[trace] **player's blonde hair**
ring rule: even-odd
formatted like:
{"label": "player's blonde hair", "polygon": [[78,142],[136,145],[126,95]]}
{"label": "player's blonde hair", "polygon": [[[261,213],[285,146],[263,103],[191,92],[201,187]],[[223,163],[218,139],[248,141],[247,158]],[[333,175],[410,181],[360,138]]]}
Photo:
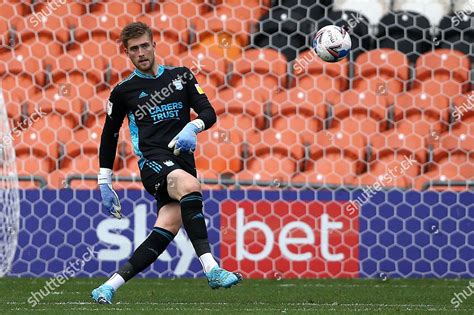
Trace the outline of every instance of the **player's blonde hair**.
{"label": "player's blonde hair", "polygon": [[133,38],[137,38],[147,33],[151,41],[152,39],[152,31],[148,25],[142,22],[134,22],[125,26],[122,30],[120,35],[120,39],[122,43],[125,48],[128,48],[128,40]]}

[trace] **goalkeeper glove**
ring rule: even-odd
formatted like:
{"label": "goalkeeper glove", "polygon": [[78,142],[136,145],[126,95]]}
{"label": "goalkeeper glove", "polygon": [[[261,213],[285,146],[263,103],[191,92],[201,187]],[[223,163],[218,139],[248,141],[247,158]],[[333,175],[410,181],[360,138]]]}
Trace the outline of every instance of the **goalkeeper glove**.
{"label": "goalkeeper glove", "polygon": [[122,219],[121,209],[121,205],[118,196],[112,187],[112,170],[105,168],[101,168],[98,177],[98,182],[101,193],[102,201],[103,208],[105,208],[109,214],[113,216],[118,219]]}
{"label": "goalkeeper glove", "polygon": [[193,153],[196,147],[197,138],[196,136],[200,131],[204,130],[204,123],[201,119],[197,119],[188,123],[173,139],[168,146],[170,149],[174,149],[174,155],[179,155],[181,151],[190,152],[188,153]]}

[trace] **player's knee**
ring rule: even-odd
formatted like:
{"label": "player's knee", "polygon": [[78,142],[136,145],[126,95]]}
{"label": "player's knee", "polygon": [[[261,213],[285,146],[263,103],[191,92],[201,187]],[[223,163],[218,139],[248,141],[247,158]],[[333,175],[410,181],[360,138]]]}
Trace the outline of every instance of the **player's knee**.
{"label": "player's knee", "polygon": [[184,196],[191,193],[196,192],[201,192],[201,186],[199,181],[193,176],[188,173],[181,170],[176,170],[169,174],[167,179],[168,189],[169,194],[176,200],[180,200]]}
{"label": "player's knee", "polygon": [[177,211],[179,211],[176,215],[174,214],[159,214],[159,215],[155,224],[156,227],[159,227],[164,229],[170,232],[175,235],[177,234],[182,224],[180,210]]}
{"label": "player's knee", "polygon": [[196,178],[193,177],[192,180],[187,181],[183,186],[182,191],[182,196],[184,196],[194,192],[201,192],[201,186],[199,182]]}

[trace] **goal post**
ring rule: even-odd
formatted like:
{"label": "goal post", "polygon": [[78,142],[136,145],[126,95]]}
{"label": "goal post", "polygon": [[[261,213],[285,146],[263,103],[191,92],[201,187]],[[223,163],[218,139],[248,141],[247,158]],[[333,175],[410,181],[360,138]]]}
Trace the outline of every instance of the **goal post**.
{"label": "goal post", "polygon": [[15,254],[17,245],[19,226],[19,216],[20,208],[18,184],[18,179],[15,162],[15,152],[12,141],[10,136],[11,132],[8,120],[2,89],[0,87],[0,181],[0,277],[2,277],[10,271]]}

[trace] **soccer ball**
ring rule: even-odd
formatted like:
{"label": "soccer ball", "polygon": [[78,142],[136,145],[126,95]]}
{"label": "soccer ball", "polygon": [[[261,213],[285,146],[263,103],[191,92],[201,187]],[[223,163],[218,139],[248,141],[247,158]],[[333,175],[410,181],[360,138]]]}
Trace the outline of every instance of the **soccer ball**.
{"label": "soccer ball", "polygon": [[321,59],[327,62],[336,62],[344,58],[348,55],[351,48],[351,41],[350,36],[346,30],[342,27],[337,26],[333,25],[329,25],[324,27],[318,31],[313,40],[313,48]]}

